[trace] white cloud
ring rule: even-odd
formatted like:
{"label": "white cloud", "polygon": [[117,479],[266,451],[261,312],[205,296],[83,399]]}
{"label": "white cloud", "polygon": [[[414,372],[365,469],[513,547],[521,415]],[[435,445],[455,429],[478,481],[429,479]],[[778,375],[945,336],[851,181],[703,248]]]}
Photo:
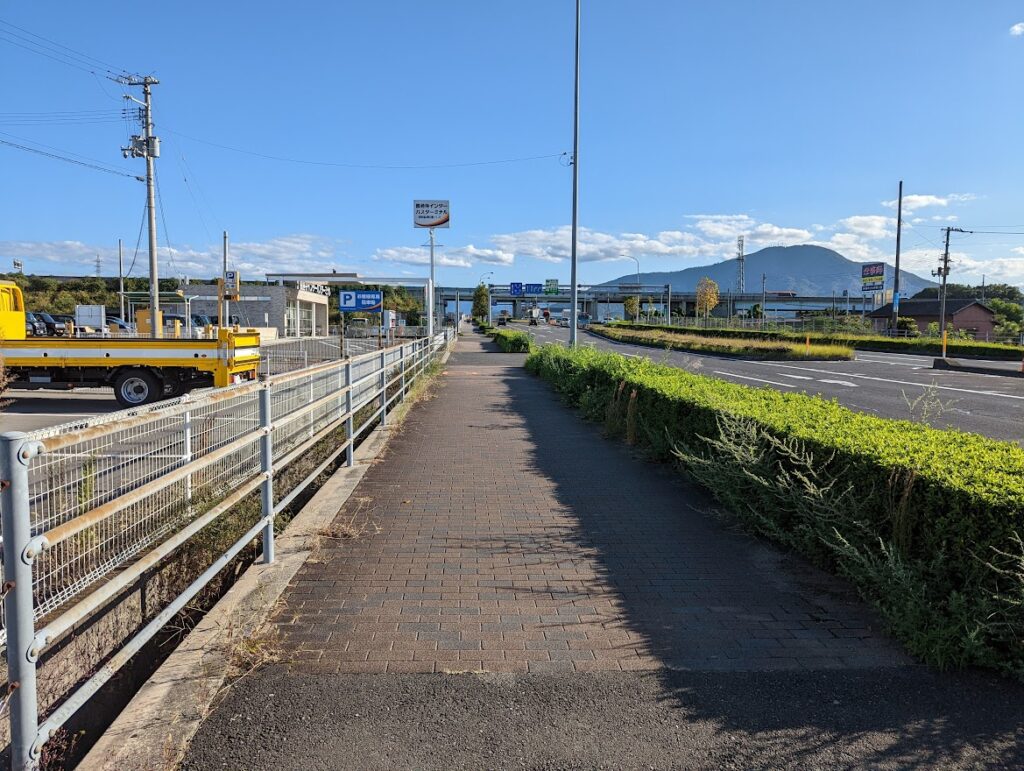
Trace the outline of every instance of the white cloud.
{"label": "white cloud", "polygon": [[856,215],[839,220],[839,225],[850,232],[867,240],[894,237],[896,222],[895,218],[878,215]]}
{"label": "white cloud", "polygon": [[802,228],[782,227],[769,223],[759,223],[748,215],[708,214],[698,214],[696,215],[687,215],[687,218],[696,220],[694,227],[707,237],[719,239],[734,239],[740,235],[744,235],[747,242],[755,243],[781,243],[787,245],[803,242],[811,238],[812,232]]}
{"label": "white cloud", "polygon": [[447,251],[448,256],[458,259],[463,259],[493,265],[510,265],[514,263],[514,253],[500,249],[479,248],[472,244]]}
{"label": "white cloud", "polygon": [[[422,247],[391,247],[376,250],[373,256],[373,260],[397,264],[430,266],[430,256],[429,249]],[[435,266],[467,268],[473,264],[468,258],[455,256],[445,253],[439,253],[435,251]]]}
{"label": "white cloud", "polygon": [[[931,207],[946,207],[951,203],[972,201],[976,199],[976,195],[969,193],[960,194],[953,193],[943,196],[928,194],[911,194],[903,196],[903,208],[905,212],[913,212],[919,209]],[[881,202],[883,206],[892,209],[896,209],[898,205],[898,198]]]}
{"label": "white cloud", "polygon": [[1019,22],[1013,25],[1012,25],[1009,31],[1011,36],[1024,36],[1024,22]]}

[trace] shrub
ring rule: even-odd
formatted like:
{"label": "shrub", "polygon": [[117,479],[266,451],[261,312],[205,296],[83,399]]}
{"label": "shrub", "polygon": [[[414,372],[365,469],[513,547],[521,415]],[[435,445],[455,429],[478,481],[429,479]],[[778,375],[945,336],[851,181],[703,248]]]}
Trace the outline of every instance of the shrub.
{"label": "shrub", "polygon": [[603,421],[610,435],[630,439],[657,459],[677,461],[685,473],[703,484],[753,531],[804,553],[817,564],[848,576],[864,597],[878,607],[895,635],[916,655],[938,667],[978,664],[1024,673],[1024,459],[1022,447],[970,434],[858,413],[817,397],[741,386],[654,363],[590,349],[543,346],[527,358],[527,369],[547,380],[589,419]]}
{"label": "shrub", "polygon": [[696,334],[671,332],[664,329],[621,329],[615,326],[605,327],[592,327],[590,331],[598,335],[618,341],[677,350],[735,356],[764,360],[848,360],[853,358],[853,348],[836,345],[813,344],[808,347],[805,343],[785,340],[770,340],[754,338],[735,338],[713,337]]}
{"label": "shrub", "polygon": [[[766,339],[803,342],[809,334],[812,344],[831,344],[847,346],[859,350],[877,351],[931,355],[941,355],[941,340],[924,338],[895,338],[876,335],[863,335],[848,333],[826,333],[814,332],[808,333],[785,331],[764,331],[748,329],[717,329],[697,327],[677,327],[616,322],[612,326],[622,329],[660,329],[668,332],[697,334],[710,337]],[[948,355],[956,356],[1011,360],[1020,360],[1024,354],[1024,348],[1011,344],[991,343],[972,340],[951,340],[948,346]]]}
{"label": "shrub", "polygon": [[528,353],[531,349],[531,339],[529,335],[521,331],[517,331],[499,329],[491,333],[493,338],[504,353],[519,353],[523,352]]}

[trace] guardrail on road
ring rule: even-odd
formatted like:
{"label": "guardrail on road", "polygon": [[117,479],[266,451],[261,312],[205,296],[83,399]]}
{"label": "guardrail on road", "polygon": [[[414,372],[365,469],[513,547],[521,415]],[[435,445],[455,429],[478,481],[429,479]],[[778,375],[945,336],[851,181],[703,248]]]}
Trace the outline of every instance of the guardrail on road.
{"label": "guardrail on road", "polygon": [[[343,453],[351,466],[355,439],[378,419],[386,424],[388,412],[426,368],[455,339],[451,332],[426,338],[343,360],[334,360],[249,383],[107,416],[62,429],[0,435],[0,518],[3,540],[3,611],[0,641],[6,640],[13,768],[35,768],[46,740],[245,547],[262,534],[263,560],[274,560],[273,518]],[[58,697],[54,703],[39,704],[36,683],[38,657],[79,624],[90,618],[170,554],[258,489],[262,498],[257,519],[241,537],[73,692]],[[274,475],[343,426],[342,438],[323,462],[289,491],[274,491]]]}

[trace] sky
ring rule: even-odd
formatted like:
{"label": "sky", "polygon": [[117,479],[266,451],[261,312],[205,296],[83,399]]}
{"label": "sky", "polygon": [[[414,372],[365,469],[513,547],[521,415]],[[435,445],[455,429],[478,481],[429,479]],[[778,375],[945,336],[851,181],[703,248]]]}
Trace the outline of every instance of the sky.
{"label": "sky", "polygon": [[[160,276],[210,277],[219,273],[222,230],[230,231],[232,265],[250,280],[269,272],[354,271],[364,276],[421,277],[428,273],[427,232],[412,228],[413,199],[451,199],[451,228],[437,231],[437,280],[446,286],[569,278],[574,7],[572,0],[315,2],[230,4],[181,0],[130,13],[124,3],[22,3],[0,0],[0,141],[85,161],[105,172],[0,143],[0,272],[21,258],[27,273],[79,275],[117,274],[117,238],[122,238],[131,275],[146,275],[146,238],[139,242],[145,202],[144,161],[122,158],[120,149],[139,128],[121,117],[124,93],[141,94],[109,80],[109,71],[154,75],[154,130],[163,143],[157,166]],[[1024,284],[1024,103],[1019,92],[1024,56],[1024,5],[1001,0],[830,3],[817,0],[631,0],[583,0],[579,170],[580,282],[596,283],[642,271],[677,270],[734,257],[737,235],[745,235],[747,254],[767,245],[817,243],[858,261],[894,260],[897,182],[904,179],[903,267],[924,276],[938,265],[945,225],[986,232],[952,234],[952,281]]]}

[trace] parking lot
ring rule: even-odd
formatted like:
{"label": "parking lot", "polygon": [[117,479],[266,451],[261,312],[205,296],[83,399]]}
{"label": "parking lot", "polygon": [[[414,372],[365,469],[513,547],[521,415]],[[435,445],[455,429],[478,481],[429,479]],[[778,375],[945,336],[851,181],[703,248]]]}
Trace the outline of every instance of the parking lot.
{"label": "parking lot", "polygon": [[121,409],[109,388],[81,388],[70,391],[39,390],[31,391],[10,390],[4,398],[4,405],[0,410],[0,431],[29,431],[58,425]]}

